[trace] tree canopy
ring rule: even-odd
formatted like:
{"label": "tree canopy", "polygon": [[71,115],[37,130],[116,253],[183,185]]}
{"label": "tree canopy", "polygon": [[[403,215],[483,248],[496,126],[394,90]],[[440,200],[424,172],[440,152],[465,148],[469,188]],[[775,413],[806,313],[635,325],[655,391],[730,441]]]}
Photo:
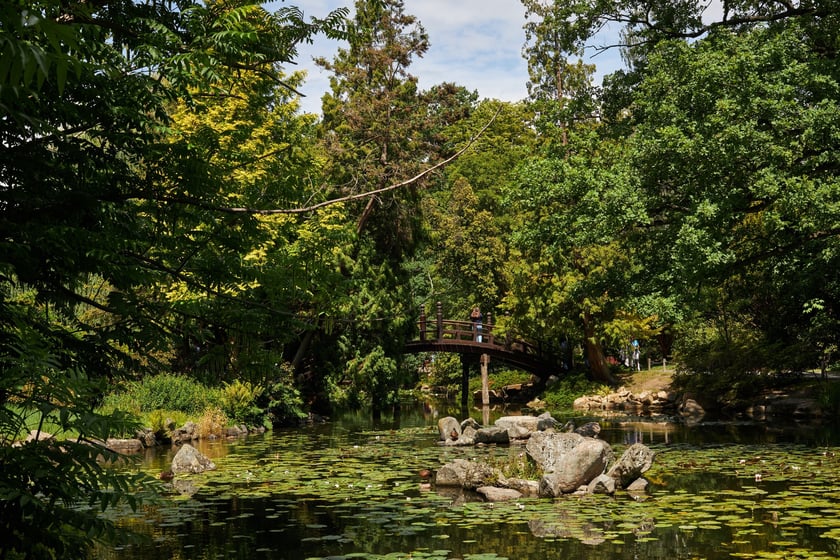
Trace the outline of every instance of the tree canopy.
{"label": "tree canopy", "polygon": [[[840,182],[840,6],[831,0],[722,2],[715,13],[708,2],[522,0],[530,98],[517,104],[490,100],[451,81],[422,90],[410,64],[429,50],[429,36],[401,0],[362,0],[317,19],[289,5],[271,14],[254,1],[97,2],[52,0],[11,0],[0,5],[0,492],[2,555],[70,557],[114,527],[74,507],[83,502],[105,508],[132,497],[133,478],[113,473],[96,459],[117,460],[101,442],[136,429],[135,419],[99,408],[105,389],[162,370],[211,382],[274,382],[291,370],[310,410],[363,402],[381,411],[418,373],[401,352],[420,305],[443,301],[447,313],[462,318],[476,303],[517,334],[564,352],[579,348],[578,361],[595,380],[613,381],[616,357],[631,340],[640,340],[650,354],[677,358],[686,376],[741,391],[756,372],[782,373],[829,367],[836,359],[840,321]],[[297,89],[306,76],[288,70],[301,44],[323,36],[344,40],[334,57],[317,62],[332,75],[321,118],[299,112]],[[594,69],[577,57],[605,25],[617,26],[627,67],[594,84]],[[57,440],[36,441],[48,427]]]}

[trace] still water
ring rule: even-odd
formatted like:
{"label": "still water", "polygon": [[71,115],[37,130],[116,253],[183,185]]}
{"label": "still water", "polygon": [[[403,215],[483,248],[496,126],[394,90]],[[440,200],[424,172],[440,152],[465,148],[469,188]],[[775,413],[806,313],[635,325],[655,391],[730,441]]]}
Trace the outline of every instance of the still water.
{"label": "still water", "polygon": [[[325,424],[226,442],[203,442],[197,446],[217,464],[217,470],[199,475],[179,475],[163,498],[136,511],[115,512],[121,524],[144,536],[134,545],[97,549],[91,558],[104,560],[163,559],[339,559],[343,558],[518,559],[838,558],[840,550],[840,435],[831,427],[793,424],[705,423],[690,426],[661,419],[575,417],[555,413],[557,420],[601,421],[601,435],[619,455],[630,443],[641,442],[658,452],[655,465],[645,476],[651,483],[646,495],[572,496],[555,499],[523,498],[514,502],[488,504],[475,495],[427,487],[417,474],[423,468],[433,469],[458,457],[500,464],[524,453],[522,445],[475,448],[445,448],[437,445],[437,419],[452,412],[444,406],[405,405],[401,414],[374,425],[365,414],[346,414]],[[148,454],[138,468],[153,475],[169,468],[174,450],[167,449]],[[481,422],[481,411],[471,412]],[[493,411],[494,417],[510,411]]]}

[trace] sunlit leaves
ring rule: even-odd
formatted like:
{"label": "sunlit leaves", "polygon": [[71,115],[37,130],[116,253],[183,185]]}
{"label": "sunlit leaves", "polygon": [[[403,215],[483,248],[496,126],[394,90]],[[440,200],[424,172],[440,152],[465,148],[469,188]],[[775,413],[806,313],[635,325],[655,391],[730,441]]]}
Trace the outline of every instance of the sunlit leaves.
{"label": "sunlit leaves", "polygon": [[[123,415],[100,416],[93,411],[105,384],[131,375],[183,342],[171,319],[174,313],[196,319],[200,307],[179,306],[190,293],[227,302],[257,291],[259,280],[239,254],[268,243],[256,220],[234,218],[219,211],[227,202],[296,205],[301,199],[302,170],[309,162],[298,145],[311,119],[292,119],[295,108],[273,64],[292,61],[297,43],[339,22],[346,10],[305,24],[302,12],[288,9],[274,17],[254,3],[132,2],[103,3],[13,0],[0,5],[0,105],[6,118],[0,121],[2,268],[0,359],[4,371],[0,402],[0,429],[7,444],[24,436],[25,428],[39,427],[59,435],[61,442],[2,448],[3,494],[25,497],[4,502],[2,556],[79,557],[91,540],[108,537],[113,527],[89,514],[64,508],[89,498],[91,507],[103,510],[126,498],[133,502],[131,481],[103,467],[96,459],[116,460],[95,442],[133,427]],[[237,106],[236,134],[219,135],[210,127],[171,118],[176,99],[194,107],[221,94],[257,100],[248,116]],[[260,136],[263,150],[256,149],[242,123],[257,114],[257,105],[274,103],[275,114],[287,127],[271,127],[272,137]],[[256,325],[251,309],[228,315],[215,309],[214,322]],[[252,71],[286,93],[271,97],[247,78]],[[285,163],[245,178],[244,167],[270,158]],[[211,329],[197,320],[191,333],[203,341]],[[267,175],[282,177],[262,192]],[[277,359],[262,360],[273,367]]]}

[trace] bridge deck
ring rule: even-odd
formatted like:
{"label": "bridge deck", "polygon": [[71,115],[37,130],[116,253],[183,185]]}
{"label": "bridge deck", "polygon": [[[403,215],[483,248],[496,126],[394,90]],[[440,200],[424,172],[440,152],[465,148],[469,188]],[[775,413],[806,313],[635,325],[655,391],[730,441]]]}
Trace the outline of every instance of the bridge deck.
{"label": "bridge deck", "polygon": [[418,323],[419,338],[406,344],[405,351],[410,353],[433,352],[450,352],[465,355],[478,355],[485,354],[504,362],[544,378],[558,371],[555,357],[542,353],[540,348],[523,340],[513,339],[508,332],[501,336],[496,336],[496,328],[488,314],[486,322],[482,322],[480,327],[471,321],[446,320],[442,318],[441,304],[438,303],[435,321],[428,321],[423,307]]}

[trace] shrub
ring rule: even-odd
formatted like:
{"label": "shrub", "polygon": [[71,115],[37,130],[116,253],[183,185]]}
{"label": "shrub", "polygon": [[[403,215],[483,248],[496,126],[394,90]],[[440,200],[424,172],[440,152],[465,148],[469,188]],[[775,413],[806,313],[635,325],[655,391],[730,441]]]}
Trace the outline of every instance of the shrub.
{"label": "shrub", "polygon": [[170,411],[158,410],[147,413],[144,417],[145,423],[158,437],[169,436],[176,427],[183,424],[182,420],[186,421],[183,413],[177,413],[182,418],[174,418]]}
{"label": "shrub", "polygon": [[817,401],[825,414],[835,416],[840,412],[840,382],[832,381],[825,381],[820,383],[819,389],[817,393]]}
{"label": "shrub", "polygon": [[[529,383],[532,379],[532,374],[518,370],[504,369],[502,370],[490,372],[488,376],[488,383],[491,390],[495,389],[499,389],[508,385],[513,385],[523,383]],[[481,390],[481,375],[470,377],[469,388],[471,393]],[[460,387],[460,378],[458,384]]]}
{"label": "shrub", "polygon": [[300,394],[293,382],[293,369],[290,364],[284,363],[278,368],[276,377],[264,392],[262,400],[266,409],[268,422],[273,426],[292,425],[307,417],[303,410],[303,402]]}
{"label": "shrub", "polygon": [[232,383],[225,383],[220,391],[219,400],[222,412],[231,420],[235,422],[253,426],[264,424],[265,410],[258,405],[258,399],[264,394],[264,388],[259,385],[254,385],[247,381],[237,380]]}
{"label": "shrub", "polygon": [[223,435],[224,429],[228,422],[228,418],[220,408],[216,407],[208,407],[203,413],[196,423],[198,435],[203,438],[213,435],[219,436]]}
{"label": "shrub", "polygon": [[450,386],[459,386],[461,377],[461,364],[460,357],[456,354],[444,353],[440,353],[429,357],[429,361],[425,365],[426,375],[421,377],[419,381],[422,384],[441,387]]}
{"label": "shrub", "polygon": [[158,410],[178,411],[190,414],[199,414],[218,399],[216,392],[210,391],[203,385],[186,377],[170,374],[163,374],[146,377],[141,380],[128,383],[123,390],[106,396],[103,405],[103,409],[122,410],[132,412],[138,415]]}

